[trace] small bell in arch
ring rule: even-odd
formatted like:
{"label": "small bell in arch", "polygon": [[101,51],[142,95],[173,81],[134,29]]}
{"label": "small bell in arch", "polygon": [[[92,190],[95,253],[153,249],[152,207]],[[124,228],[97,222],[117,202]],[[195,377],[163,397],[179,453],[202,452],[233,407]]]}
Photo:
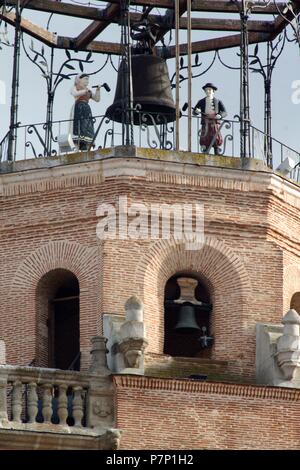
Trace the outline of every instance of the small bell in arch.
{"label": "small bell in arch", "polygon": [[197,332],[195,331],[200,331],[200,327],[198,325],[196,321],[195,313],[195,309],[193,305],[190,303],[183,303],[179,311],[178,320],[178,321],[174,329],[177,333],[184,334],[189,334]]}

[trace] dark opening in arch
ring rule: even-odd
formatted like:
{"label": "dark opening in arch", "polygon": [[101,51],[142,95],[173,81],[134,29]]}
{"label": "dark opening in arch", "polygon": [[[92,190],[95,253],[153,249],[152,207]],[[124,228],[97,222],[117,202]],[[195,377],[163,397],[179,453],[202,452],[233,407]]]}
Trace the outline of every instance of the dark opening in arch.
{"label": "dark opening in arch", "polygon": [[300,315],[300,292],[296,292],[292,297],[290,305],[290,308],[296,310],[299,315]]}
{"label": "dark opening in arch", "polygon": [[[165,288],[165,320],[164,324],[165,328],[164,345],[164,353],[172,356],[191,357],[210,357],[211,353],[211,344],[210,340],[205,348],[199,338],[204,335],[202,328],[205,327],[205,333],[209,338],[210,334],[210,318],[212,309],[210,296],[209,292],[204,283],[195,276],[190,274],[183,273],[172,276],[167,282]],[[191,289],[194,291],[194,299],[204,305],[195,305],[191,302],[177,303],[176,300],[180,299],[181,290],[177,281],[181,278],[194,280],[195,289]],[[180,331],[176,329],[179,321],[181,325],[188,325],[192,324],[199,327],[199,331],[187,328]],[[192,308],[186,308],[188,306]]]}
{"label": "dark opening in arch", "polygon": [[80,302],[79,293],[80,293],[78,280],[72,272],[62,269],[56,269],[46,274],[41,280],[38,287],[38,342],[37,349],[38,365],[65,370],[69,369],[74,370],[80,370],[80,326],[79,308]]}

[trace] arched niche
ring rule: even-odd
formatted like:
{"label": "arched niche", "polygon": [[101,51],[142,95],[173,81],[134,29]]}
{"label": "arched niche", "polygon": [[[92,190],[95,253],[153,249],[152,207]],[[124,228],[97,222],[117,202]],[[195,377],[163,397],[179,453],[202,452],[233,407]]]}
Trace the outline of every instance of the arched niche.
{"label": "arched niche", "polygon": [[71,271],[64,269],[55,269],[45,274],[39,281],[36,294],[37,322],[36,326],[37,330],[36,359],[36,364],[39,366],[68,370],[80,370],[80,289],[78,279]]}
{"label": "arched niche", "polygon": [[299,315],[300,315],[300,292],[297,292],[293,294],[290,305],[290,308],[296,310]]}
{"label": "arched niche", "polygon": [[211,314],[212,310],[211,297],[208,286],[200,277],[195,274],[187,272],[177,273],[168,280],[165,286],[164,309],[164,353],[172,356],[191,357],[210,357],[212,338],[210,335],[211,325]]}

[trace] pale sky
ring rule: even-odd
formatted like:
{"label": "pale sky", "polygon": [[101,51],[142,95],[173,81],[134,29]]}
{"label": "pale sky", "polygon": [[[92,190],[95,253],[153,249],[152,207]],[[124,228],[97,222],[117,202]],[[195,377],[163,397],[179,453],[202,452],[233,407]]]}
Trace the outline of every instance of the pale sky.
{"label": "pale sky", "polygon": [[[274,70],[272,86],[273,137],[300,152],[299,135],[299,114],[300,110],[299,95],[295,94],[295,87],[300,88],[300,77],[299,70],[300,62],[299,47],[294,43],[288,43]],[[46,82],[38,68],[29,61],[21,49],[19,105],[18,120],[23,124],[44,122],[46,113]],[[193,80],[193,105],[203,96],[202,86],[207,82],[212,82],[219,88],[215,96],[222,100],[228,112],[228,119],[233,119],[234,115],[239,113],[240,76],[238,70],[228,70],[217,60],[212,69],[203,76]],[[9,123],[13,47],[2,46],[0,53],[0,140],[8,130]],[[250,73],[250,115],[253,126],[263,130],[263,111],[264,107],[263,80],[259,74]],[[102,88],[102,95],[100,103],[91,102],[92,111],[94,115],[103,115],[108,106],[113,102],[117,73],[109,63],[101,73],[90,78],[90,84],[95,85],[99,83],[108,82],[112,91],[108,94]],[[49,30],[58,34],[72,37],[78,35],[91,21],[55,15],[51,20]],[[69,119],[73,98],[69,92],[74,80],[65,80],[60,84],[55,96],[54,107],[54,120]],[[49,16],[43,13],[26,10],[23,16],[37,24],[46,27]],[[239,66],[238,47],[220,52],[222,58],[228,65]],[[112,26],[101,34],[101,40],[115,42],[120,41],[120,30],[118,26]],[[211,33],[201,31],[194,31],[192,37],[193,41],[222,36],[223,32]],[[104,63],[106,56],[101,54],[93,54],[94,64],[86,67],[84,71],[92,72],[98,68]],[[199,71],[203,70],[210,62],[213,56],[211,52],[200,55],[199,60],[204,65]],[[65,51],[55,50],[55,57],[56,69],[66,58]],[[187,80],[181,85],[180,92],[181,107],[185,103],[187,95]],[[182,121],[181,127],[182,137],[182,149],[185,149],[186,124]],[[170,78],[174,70],[174,60],[167,60]],[[8,25],[8,38],[13,44],[13,29]],[[260,44],[258,49],[263,58],[266,45]],[[34,39],[34,45],[37,50],[41,50],[42,44]],[[186,32],[182,31],[180,35],[181,42],[186,42]],[[28,47],[31,42],[31,37],[24,35],[25,43]],[[46,57],[50,58],[50,49],[44,45]],[[75,57],[84,58],[86,53],[71,54]],[[118,66],[119,57],[114,57],[113,62]],[[18,158],[22,158],[22,150],[18,150]],[[195,128],[193,134],[193,140],[197,139]],[[3,22],[0,27],[0,33],[4,31]],[[174,44],[174,32],[170,43]],[[197,16],[208,16],[208,14],[198,14]],[[166,35],[166,44],[170,36]],[[154,9],[153,14],[159,14]],[[292,100],[293,94],[297,99]],[[253,53],[254,45],[250,49]],[[75,71],[80,73],[79,67]],[[252,19],[258,20],[256,16]]]}

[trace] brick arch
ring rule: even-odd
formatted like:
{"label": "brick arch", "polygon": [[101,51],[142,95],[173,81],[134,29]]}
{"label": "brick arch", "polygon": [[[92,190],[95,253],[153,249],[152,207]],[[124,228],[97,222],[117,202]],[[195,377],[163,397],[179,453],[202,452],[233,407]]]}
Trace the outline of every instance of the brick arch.
{"label": "brick arch", "polygon": [[300,315],[300,291],[297,292],[293,294],[290,305],[290,308],[296,310],[299,315]]}
{"label": "brick arch", "polygon": [[36,300],[37,288],[40,281],[46,274],[57,269],[64,269],[69,271],[75,275],[79,282],[80,290],[80,345],[82,353],[82,361],[83,369],[87,367],[87,363],[89,359],[90,342],[90,338],[99,332],[100,294],[101,283],[100,254],[98,248],[87,248],[77,243],[64,241],[54,241],[40,247],[25,259],[16,271],[11,287],[10,294],[10,298],[20,299],[20,305],[22,305],[22,318],[26,319],[26,325],[24,329],[31,332],[31,346],[25,348],[28,353],[28,357],[34,357],[35,346],[36,338],[33,339],[35,329],[36,315]]}
{"label": "brick arch", "polygon": [[[194,273],[206,283],[212,297],[213,307],[212,327],[215,338],[214,357],[221,360],[241,358],[241,352],[247,350],[247,344],[244,344],[249,334],[247,330],[247,305],[252,292],[248,274],[240,258],[222,241],[212,237],[206,237],[203,247],[196,251],[187,251],[184,244],[179,244],[172,240],[158,240],[140,261],[135,274],[135,284],[138,288],[139,295],[144,300],[145,310],[145,321],[150,341],[149,351],[159,353],[163,352],[164,323],[163,319],[164,311],[163,305],[165,284],[170,277],[179,272]],[[253,361],[253,340],[252,342],[251,360]]]}
{"label": "brick arch", "polygon": [[282,314],[285,315],[290,308],[295,308],[300,315],[300,266],[295,264],[290,264],[284,267],[283,280],[283,293],[284,303],[283,310]]}

